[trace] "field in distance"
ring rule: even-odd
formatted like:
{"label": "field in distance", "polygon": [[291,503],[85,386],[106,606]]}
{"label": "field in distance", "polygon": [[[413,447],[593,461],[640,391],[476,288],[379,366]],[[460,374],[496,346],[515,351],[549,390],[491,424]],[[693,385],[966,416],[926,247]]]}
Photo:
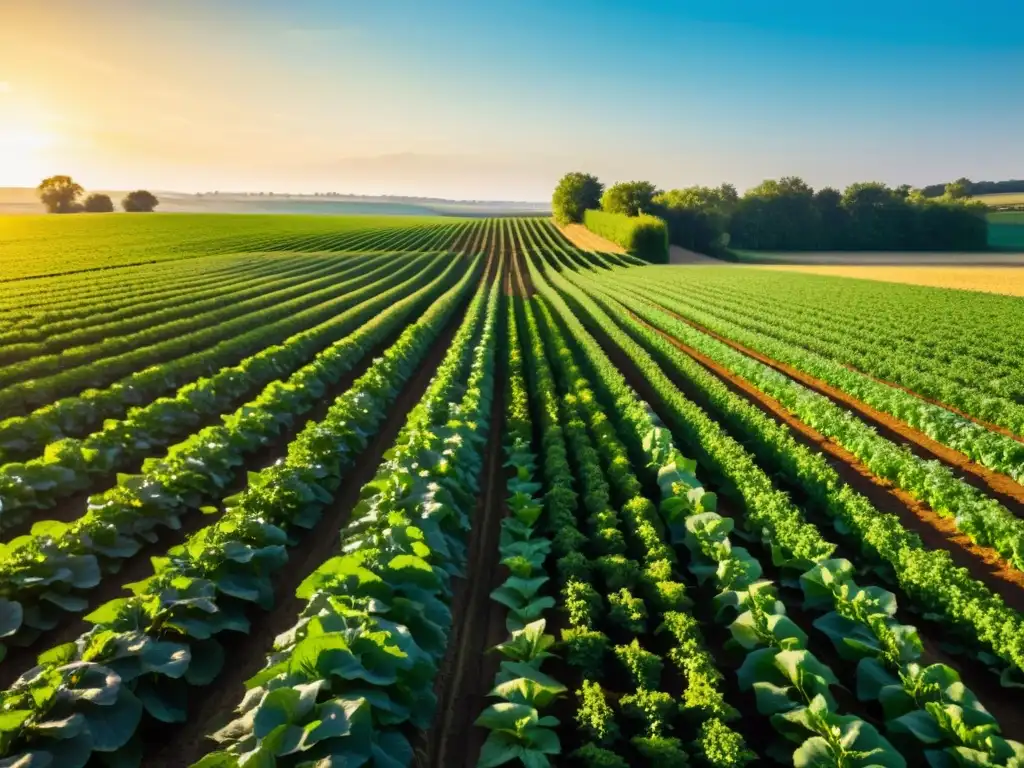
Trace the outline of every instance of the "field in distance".
{"label": "field in distance", "polygon": [[138,215],[78,215],[70,216],[36,215],[0,217],[0,281],[190,258],[224,253],[350,251],[369,250],[389,241],[376,236],[392,231],[461,224],[461,218],[415,216],[294,216],[234,214],[152,214]]}

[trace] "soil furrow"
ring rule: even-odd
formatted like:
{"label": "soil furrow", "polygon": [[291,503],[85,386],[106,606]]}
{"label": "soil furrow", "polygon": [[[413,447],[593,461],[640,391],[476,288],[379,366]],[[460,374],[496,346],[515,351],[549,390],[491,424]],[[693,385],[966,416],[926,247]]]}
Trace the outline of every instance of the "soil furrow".
{"label": "soil furrow", "polygon": [[[954,520],[940,516],[926,504],[874,474],[855,456],[836,442],[826,437],[797,418],[780,403],[764,393],[745,380],[684,343],[631,315],[634,320],[660,335],[712,373],[731,390],[770,416],[785,423],[798,441],[812,449],[825,454],[843,482],[868,499],[881,511],[895,514],[906,527],[918,534],[928,548],[948,550],[957,565],[968,569],[973,577],[1001,596],[1011,607],[1024,612],[1024,573],[1013,568],[993,549],[979,546],[957,530]],[[706,399],[683,378],[668,370],[667,374],[686,395],[705,408]]]}
{"label": "soil furrow", "polygon": [[[122,562],[117,573],[108,573],[98,587],[85,594],[89,605],[82,614],[68,614],[55,629],[45,633],[25,648],[11,648],[0,669],[0,686],[7,687],[26,669],[34,665],[36,655],[45,648],[73,640],[91,627],[82,617],[112,599],[124,596],[124,585],[146,578],[151,572],[151,557],[164,555],[167,550],[184,542],[188,536],[214,520],[214,516],[200,514],[197,505],[182,512],[180,529],[158,529],[159,541],[146,545],[132,557]],[[315,407],[301,415],[264,446],[248,456],[235,471],[233,479],[217,497],[225,498],[244,490],[250,472],[259,472],[286,456],[288,446],[308,423],[322,420],[335,400],[344,393],[401,334],[405,327],[399,327],[365,353],[354,367],[328,388]],[[78,496],[81,506],[71,520],[83,515],[89,494]],[[209,503],[210,499],[205,498],[199,504]]]}
{"label": "soil furrow", "polygon": [[[1004,727],[1006,733],[1015,733],[1014,727],[1024,728],[1024,712],[1006,698],[1006,691],[988,670],[974,660],[960,656],[954,659],[941,650],[943,628],[939,625],[904,616],[907,612],[905,602],[899,610],[900,620],[915,624],[925,648],[922,664],[945,663],[959,671],[963,680]],[[796,439],[811,448],[820,450],[833,457],[830,463],[836,468],[842,480],[867,497],[880,509],[893,512],[906,522],[899,510],[905,503],[896,492],[868,479],[866,470],[859,470],[839,458],[830,449],[837,446],[816,433],[800,423],[801,430],[791,429]],[[588,328],[602,348],[634,389],[661,417],[665,412],[663,402],[626,354],[595,325]],[[969,568],[973,576],[1007,599],[1008,604],[1020,610],[1024,602],[1024,594],[1015,585],[980,577],[978,559],[968,559],[957,551],[951,551],[955,562]],[[732,508],[731,497],[736,496],[733,489],[718,487],[722,515],[741,520],[743,515]],[[683,378],[667,368],[664,372],[682,392],[704,408],[704,401]],[[921,533],[927,547],[938,548],[941,540],[934,529],[919,525],[907,527],[927,529]],[[805,614],[793,600],[785,600],[790,617],[796,621]],[[745,396],[744,382],[723,379],[723,383],[736,393]],[[770,415],[777,415],[768,402],[747,398],[757,407]],[[841,545],[836,556],[845,556],[857,563],[860,556],[845,552]],[[801,492],[778,475],[772,475],[773,481],[783,480],[788,490]],[[759,558],[766,567],[766,574],[773,571],[769,558]],[[708,627],[709,640],[716,638],[716,628]],[[800,619],[808,623],[800,625],[810,632],[810,619]],[[923,534],[929,530],[931,534],[930,539]],[[786,412],[786,423],[792,425]]]}
{"label": "soil furrow", "polygon": [[[506,476],[502,471],[502,430],[504,407],[504,390],[499,384],[495,392],[490,420],[485,473],[470,535],[469,562],[466,578],[458,587],[453,606],[453,634],[435,686],[439,704],[434,724],[427,735],[425,749],[416,764],[433,768],[452,768],[458,765],[474,766],[487,732],[472,725],[486,705],[486,696],[492,687],[499,660],[487,650],[506,639],[504,607],[489,598],[490,592],[499,585],[508,574],[507,569],[497,565],[500,521],[507,513],[503,491]],[[505,365],[499,364],[496,370],[498,383],[502,380]]]}
{"label": "soil furrow", "polygon": [[937,460],[951,467],[957,477],[994,497],[1018,517],[1024,517],[1024,487],[1008,476],[985,467],[973,461],[964,454],[940,443],[892,416],[867,405],[841,390],[805,373],[790,365],[780,362],[738,343],[664,307],[651,299],[643,300],[670,316],[795,380],[809,389],[826,397],[833,402],[854,411],[860,418],[875,428],[880,435],[897,444],[905,444],[919,457],[926,460]]}
{"label": "soil furrow", "polygon": [[295,596],[295,590],[305,577],[337,551],[339,545],[338,534],[348,521],[363,486],[374,477],[386,451],[392,446],[413,407],[420,401],[464,317],[466,308],[465,304],[454,315],[422,364],[391,407],[387,421],[344,477],[339,493],[313,529],[303,533],[297,545],[289,549],[290,561],[275,578],[275,606],[271,613],[253,615],[250,634],[233,636],[222,641],[232,662],[190,714],[187,723],[173,728],[171,733],[150,734],[150,740],[164,744],[146,757],[146,766],[154,768],[184,768],[199,759],[216,745],[206,737],[231,719],[244,691],[244,682],[261,669],[276,637],[294,624],[305,602]]}

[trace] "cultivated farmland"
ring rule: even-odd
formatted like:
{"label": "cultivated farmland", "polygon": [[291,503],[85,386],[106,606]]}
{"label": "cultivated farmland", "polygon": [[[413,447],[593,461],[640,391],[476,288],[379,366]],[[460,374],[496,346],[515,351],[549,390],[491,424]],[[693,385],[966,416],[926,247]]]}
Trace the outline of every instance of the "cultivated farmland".
{"label": "cultivated farmland", "polygon": [[1022,763],[1024,655],[1024,305],[1007,296],[736,266],[650,266],[627,254],[580,250],[547,219],[156,216],[0,221],[0,766],[377,766],[586,766],[1014,766]]}

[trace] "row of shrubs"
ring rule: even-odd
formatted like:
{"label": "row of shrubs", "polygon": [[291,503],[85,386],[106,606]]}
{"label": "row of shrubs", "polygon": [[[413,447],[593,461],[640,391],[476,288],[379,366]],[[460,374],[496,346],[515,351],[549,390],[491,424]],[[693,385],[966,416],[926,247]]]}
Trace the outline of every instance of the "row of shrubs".
{"label": "row of shrubs", "polygon": [[621,246],[633,255],[654,263],[668,263],[669,232],[665,221],[654,216],[643,214],[636,216],[593,210],[585,210],[583,223],[592,232]]}
{"label": "row of shrubs", "polygon": [[667,260],[667,249],[660,246],[663,233],[668,242],[691,250],[726,255],[729,248],[790,251],[841,250],[886,251],[972,251],[988,249],[987,207],[970,200],[961,183],[950,183],[948,195],[932,199],[906,185],[894,189],[877,182],[853,183],[842,192],[828,187],[815,190],[797,176],[765,181],[740,196],[731,184],[662,191],[647,181],[620,182],[606,189],[594,175],[570,172],[559,182],[552,199],[553,216],[561,223],[578,222],[648,260],[658,262]]}

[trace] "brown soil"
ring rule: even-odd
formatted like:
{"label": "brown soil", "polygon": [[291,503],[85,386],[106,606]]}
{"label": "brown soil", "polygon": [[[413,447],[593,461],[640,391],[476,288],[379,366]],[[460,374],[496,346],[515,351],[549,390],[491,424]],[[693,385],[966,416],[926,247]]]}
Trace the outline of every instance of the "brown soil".
{"label": "brown soil", "polygon": [[[83,614],[67,614],[56,629],[44,633],[36,640],[24,648],[11,648],[0,669],[0,686],[6,687],[26,669],[34,665],[36,654],[48,647],[73,640],[93,627],[82,618],[96,608],[113,599],[124,596],[124,585],[147,578],[152,572],[151,557],[164,555],[169,548],[179,545],[192,533],[215,521],[216,516],[199,514],[196,506],[181,510],[180,519],[182,526],[176,530],[158,528],[159,541],[145,545],[132,557],[121,562],[119,572],[107,574],[97,587],[83,594],[90,602]],[[345,392],[398,337],[405,327],[399,327],[366,353],[351,370],[330,386],[312,410],[299,415],[278,435],[250,456],[236,469],[233,481],[227,488],[217,494],[217,498],[225,498],[244,490],[249,474],[267,468],[286,456],[288,446],[307,423],[321,421],[335,400]],[[82,494],[82,507],[69,520],[77,519],[83,513],[88,494]]]}
{"label": "brown soil", "polygon": [[[982,562],[971,552],[973,545],[962,546],[961,536],[949,537],[929,524],[929,516],[935,517],[932,512],[873,476],[844,450],[800,422],[796,422],[777,402],[763,396],[754,397],[747,382],[731,375],[720,377],[726,385],[765,412],[786,421],[797,440],[824,453],[839,473],[842,480],[867,497],[880,509],[897,514],[908,527],[918,532],[929,548],[949,548],[956,564],[968,568],[972,575],[1003,596],[1007,603],[1018,610],[1024,609],[1024,594],[1013,580],[1020,576],[1019,572],[1007,570],[1001,562],[991,574],[984,569],[992,563]],[[964,681],[1002,725],[1005,733],[1024,733],[1024,711],[1014,705],[1011,699],[988,670],[969,659],[952,659],[938,648],[943,629],[917,620],[916,624],[925,649],[923,663],[943,662],[958,670]],[[591,327],[591,331],[613,363],[626,377],[632,387],[660,414],[664,413],[664,404],[627,355],[598,328]],[[702,399],[687,384],[685,378],[667,373],[684,394],[700,403]],[[722,496],[720,500],[723,515],[741,519],[731,508],[728,497]],[[795,622],[802,612],[789,601],[786,608]],[[690,355],[691,350],[662,334]],[[715,638],[713,628],[708,628],[709,641]],[[713,365],[705,365],[709,370],[718,375]],[[704,366],[697,352],[693,357]],[[1011,577],[1007,582],[1000,579],[1003,575]],[[799,625],[809,628],[810,622]],[[954,547],[946,544],[955,540]]]}
{"label": "brown soil", "polygon": [[232,662],[191,712],[187,723],[176,727],[161,726],[164,732],[159,736],[162,746],[155,745],[152,753],[147,755],[146,766],[154,768],[183,768],[198,760],[215,745],[205,737],[230,720],[244,690],[244,681],[263,668],[266,653],[271,649],[275,638],[294,623],[305,602],[293,594],[303,579],[335,552],[338,546],[337,534],[347,522],[364,484],[373,478],[385,452],[391,447],[412,408],[418,403],[445,354],[465,312],[465,307],[449,321],[448,326],[391,408],[386,422],[346,475],[338,495],[313,529],[304,533],[298,546],[291,550],[292,556],[285,568],[275,576],[275,607],[270,613],[254,615],[249,635],[234,635],[223,641]]}
{"label": "brown soil", "polygon": [[[467,579],[457,581],[453,603],[453,632],[435,686],[440,708],[426,739],[426,746],[416,765],[446,768],[458,765],[474,766],[488,732],[472,725],[487,704],[486,697],[492,686],[500,659],[487,650],[506,639],[505,608],[489,598],[490,592],[501,584],[508,574],[507,569],[496,564],[501,520],[507,513],[504,497],[505,474],[502,470],[502,418],[504,411],[503,389],[499,384],[493,401],[483,482],[470,536]],[[498,365],[497,374],[500,382],[504,366]]]}
{"label": "brown soil", "polygon": [[854,372],[867,377],[883,385],[898,389],[920,400],[952,412],[987,429],[1024,444],[1024,438],[1014,433],[1007,428],[983,420],[933,398],[922,395],[903,385],[879,378],[860,370],[853,366],[844,364],[845,367]]}
{"label": "brown soil", "polygon": [[995,497],[1015,515],[1024,518],[1024,487],[1006,475],[991,470],[973,461],[965,455],[936,441],[892,416],[865,404],[848,394],[788,364],[781,363],[667,309],[647,298],[648,303],[676,319],[714,338],[799,382],[806,387],[853,411],[863,420],[875,428],[879,434],[897,444],[906,444],[918,456],[927,460],[938,460],[951,467],[962,480]]}
{"label": "brown soil", "polygon": [[[1005,599],[1008,605],[1024,612],[1024,573],[1011,567],[993,549],[976,545],[965,535],[958,532],[953,520],[939,516],[929,506],[874,474],[849,451],[798,419],[780,403],[762,392],[747,381],[689,346],[631,315],[633,319],[659,334],[717,376],[732,390],[767,414],[785,423],[800,442],[831,457],[830,463],[838,472],[842,480],[867,498],[879,509],[896,514],[907,528],[917,533],[929,548],[943,548],[949,550],[956,564],[968,569],[973,576]],[[703,402],[704,398],[683,380],[669,374],[682,391],[697,402]]]}
{"label": "brown soil", "polygon": [[560,231],[573,246],[584,251],[594,251],[606,253],[625,254],[626,250],[617,244],[593,233],[581,224],[570,224],[558,227]]}

